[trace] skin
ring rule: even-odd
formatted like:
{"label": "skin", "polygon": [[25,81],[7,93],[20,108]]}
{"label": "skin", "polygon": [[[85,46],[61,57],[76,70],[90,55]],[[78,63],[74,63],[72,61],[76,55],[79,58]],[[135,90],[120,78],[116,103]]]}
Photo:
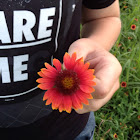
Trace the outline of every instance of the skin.
{"label": "skin", "polygon": [[96,77],[94,80],[96,82],[96,86],[94,86],[95,90],[96,91],[92,93],[93,97],[94,98],[89,100],[89,105],[83,105],[83,109],[74,110],[80,114],[86,113],[92,111],[97,111],[103,106],[111,99],[113,95],[118,89],[120,85],[119,80],[120,75],[122,70],[122,68],[119,62],[109,51],[112,47],[117,39],[120,33],[121,27],[120,15],[119,2],[120,1],[116,0],[112,5],[106,8],[94,10],[88,9],[85,7],[83,7],[82,12],[82,24],[83,26],[81,34],[82,34],[80,39],[76,41],[72,44],[71,45],[68,51],[70,55],[75,52],[77,53],[78,58],[83,57],[85,62],[89,62],[90,64],[90,68],[95,69],[95,73],[94,73]]}

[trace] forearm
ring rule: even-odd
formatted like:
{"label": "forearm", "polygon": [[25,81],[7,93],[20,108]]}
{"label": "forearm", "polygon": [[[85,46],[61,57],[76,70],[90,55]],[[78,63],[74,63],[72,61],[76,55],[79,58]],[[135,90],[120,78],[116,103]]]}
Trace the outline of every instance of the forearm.
{"label": "forearm", "polygon": [[83,25],[81,33],[81,37],[84,38],[88,38],[92,40],[98,44],[105,49],[109,51],[112,47],[116,41],[120,33],[121,27],[121,22],[119,17],[105,17],[107,18],[102,18],[94,20],[93,21],[87,22],[84,24]]}

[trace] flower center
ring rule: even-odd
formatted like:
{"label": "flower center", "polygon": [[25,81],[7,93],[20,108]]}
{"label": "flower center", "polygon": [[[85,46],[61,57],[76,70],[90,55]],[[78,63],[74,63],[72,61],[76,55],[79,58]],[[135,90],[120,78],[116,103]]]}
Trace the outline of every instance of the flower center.
{"label": "flower center", "polygon": [[65,77],[62,81],[63,86],[67,89],[71,89],[73,86],[74,82],[72,77]]}
{"label": "flower center", "polygon": [[58,90],[60,92],[63,94],[72,94],[77,90],[79,89],[79,80],[76,73],[72,71],[68,70],[64,70],[60,72],[59,71],[57,78],[56,76],[55,86]]}
{"label": "flower center", "polygon": [[132,26],[133,30],[135,27],[136,26]]}

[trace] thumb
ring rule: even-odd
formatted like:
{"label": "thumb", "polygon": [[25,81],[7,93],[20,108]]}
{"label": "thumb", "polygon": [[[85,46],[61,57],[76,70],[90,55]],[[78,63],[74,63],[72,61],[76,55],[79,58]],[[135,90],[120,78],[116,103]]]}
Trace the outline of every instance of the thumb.
{"label": "thumb", "polygon": [[73,52],[76,52],[77,54],[77,59],[81,58],[82,56],[83,58],[83,60],[86,61],[91,58],[92,58],[92,55],[95,50],[96,47],[94,47],[98,45],[90,39],[86,38],[82,38],[82,39],[77,40],[70,45],[68,52],[71,56]]}
{"label": "thumb", "polygon": [[71,44],[68,50],[68,53],[71,57],[72,55],[75,51],[77,55],[77,59],[81,58],[82,56],[83,58],[84,62],[86,58],[89,51],[89,49],[85,46],[89,45],[88,46],[90,45],[88,44],[87,43],[84,39],[80,39],[76,41]]}

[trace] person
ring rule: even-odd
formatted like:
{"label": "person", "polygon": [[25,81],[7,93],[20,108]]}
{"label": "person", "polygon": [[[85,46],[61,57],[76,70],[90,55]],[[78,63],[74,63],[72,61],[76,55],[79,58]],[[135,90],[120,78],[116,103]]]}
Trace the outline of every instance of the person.
{"label": "person", "polygon": [[[121,66],[118,60],[108,51],[111,49],[118,37],[121,29],[119,2],[118,0],[39,0],[10,0],[6,1],[2,0],[0,2],[0,72],[1,76],[0,87],[0,134],[5,140],[24,139],[29,139],[66,140],[92,140],[95,126],[94,111],[96,111],[108,102],[119,87],[119,77],[121,73]],[[52,63],[52,58],[58,58],[63,64],[63,57],[65,52],[69,52],[70,56],[73,52],[77,52],[78,58],[83,57],[85,62],[90,62],[90,68],[94,68],[96,77],[94,81],[96,82],[95,91],[93,94],[93,99],[89,99],[89,105],[84,105],[83,109],[74,110],[69,114],[65,112],[60,113],[56,110],[52,110],[50,106],[45,106],[45,103],[42,99],[45,92],[37,88],[36,80],[38,77],[37,73],[44,66],[44,62]],[[80,35],[80,23],[82,23],[82,30]]]}

